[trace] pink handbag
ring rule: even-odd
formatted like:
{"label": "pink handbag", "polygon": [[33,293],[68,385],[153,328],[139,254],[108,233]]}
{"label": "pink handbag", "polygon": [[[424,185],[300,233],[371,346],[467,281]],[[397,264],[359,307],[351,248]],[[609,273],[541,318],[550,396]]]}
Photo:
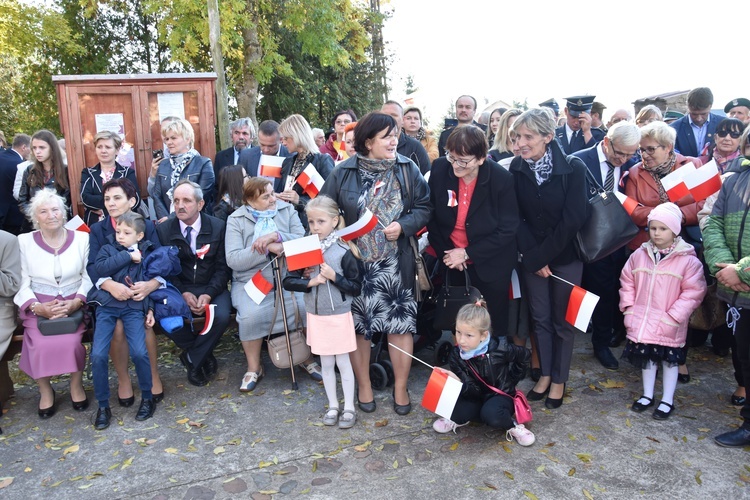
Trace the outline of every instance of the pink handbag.
{"label": "pink handbag", "polygon": [[515,421],[519,424],[523,424],[532,421],[533,417],[531,408],[526,397],[522,392],[517,390],[514,396],[509,395],[503,391],[495,387],[488,384],[477,372],[474,367],[467,363],[469,367],[474,374],[476,378],[486,385],[490,389],[496,393],[512,398],[514,402]]}

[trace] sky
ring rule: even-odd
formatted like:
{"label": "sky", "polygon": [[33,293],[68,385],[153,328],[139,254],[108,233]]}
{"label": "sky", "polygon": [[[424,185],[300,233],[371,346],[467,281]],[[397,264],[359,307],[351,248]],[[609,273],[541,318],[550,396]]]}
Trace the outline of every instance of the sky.
{"label": "sky", "polygon": [[[733,98],[750,96],[750,73],[740,63],[747,59],[747,43],[740,31],[750,17],[750,3],[732,0],[715,4],[678,2],[674,0],[574,2],[543,0],[517,1],[465,0],[383,0],[382,7],[393,12],[384,27],[384,37],[392,57],[388,68],[392,99],[404,100],[406,75],[411,75],[418,90],[417,103],[434,129],[460,94],[473,95],[479,102],[479,110],[499,99],[510,103],[527,99],[530,108],[553,96],[563,110],[565,96],[592,94],[606,106],[604,121],[619,108],[633,109],[632,102],[642,97],[705,86],[713,89],[715,108],[721,108]],[[584,5],[594,7],[587,12],[573,12]]]}

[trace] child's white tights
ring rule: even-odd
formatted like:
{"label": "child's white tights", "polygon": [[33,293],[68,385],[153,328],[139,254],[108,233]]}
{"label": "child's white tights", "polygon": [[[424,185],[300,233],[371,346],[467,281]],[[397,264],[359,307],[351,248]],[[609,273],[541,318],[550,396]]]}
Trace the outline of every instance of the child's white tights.
{"label": "child's white tights", "polygon": [[354,411],[354,376],[353,371],[348,353],[334,355],[320,355],[324,386],[328,399],[329,409],[338,409],[339,405],[337,397],[337,391],[335,367],[337,365],[339,369],[344,397],[344,409]]}
{"label": "child's white tights", "polygon": [[[663,380],[663,393],[661,401],[666,403],[673,404],[673,400],[678,378],[678,366],[669,367],[666,362],[662,362]],[[657,373],[657,364],[650,360],[648,367],[642,370],[643,388],[643,394],[646,398],[653,399],[654,395],[654,390]],[[665,412],[669,412],[669,408],[663,405],[659,405],[658,409]],[[641,404],[648,404],[648,400],[642,398],[638,400]]]}

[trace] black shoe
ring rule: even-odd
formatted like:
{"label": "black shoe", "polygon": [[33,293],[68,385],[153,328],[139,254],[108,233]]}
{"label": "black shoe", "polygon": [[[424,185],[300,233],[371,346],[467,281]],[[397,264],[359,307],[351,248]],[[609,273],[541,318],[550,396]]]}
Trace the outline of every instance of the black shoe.
{"label": "black shoe", "polygon": [[152,398],[155,404],[156,403],[160,403],[164,398],[164,389],[161,393],[155,394],[157,393],[152,393]]}
{"label": "black shoe", "polygon": [[689,373],[687,374],[678,374],[678,381],[681,383],[689,383],[691,379],[691,377]]}
{"label": "black shoe", "polygon": [[739,427],[741,428],[721,434],[715,437],[715,442],[719,445],[725,447],[744,447],[750,445],[750,430],[743,427]]}
{"label": "black shoe", "polygon": [[610,342],[609,343],[609,347],[612,348],[619,347],[621,344],[626,338],[626,332],[625,330],[621,330],[615,332]]}
{"label": "black shoe", "polygon": [[71,395],[71,400],[72,406],[75,411],[85,411],[89,406],[89,401],[87,397],[82,401],[78,402],[73,400]]}
{"label": "black shoe", "polygon": [[735,406],[744,406],[746,402],[746,397],[742,396],[738,396],[733,394],[731,397],[731,404]]}
{"label": "black shoe", "polygon": [[203,370],[206,377],[207,378],[213,377],[217,372],[218,370],[218,362],[212,353],[209,353],[206,357],[203,363]]}
{"label": "black shoe", "polygon": [[128,398],[120,398],[118,395],[118,402],[120,406],[125,407],[130,407],[134,404],[135,400],[135,396],[134,395]]}
{"label": "black shoe", "polygon": [[195,386],[205,386],[209,381],[205,376],[202,368],[192,368],[192,367],[188,369],[187,376],[189,383]]}
{"label": "black shoe", "polygon": [[[400,405],[396,403],[395,396],[395,388],[392,394],[393,398],[393,403],[394,411],[399,415],[404,416],[410,413],[412,409],[411,402],[410,402],[405,405]],[[407,392],[408,395],[408,389]]]}
{"label": "black shoe", "polygon": [[94,426],[96,430],[103,430],[109,427],[110,423],[111,415],[111,411],[109,407],[101,408],[101,406],[98,410],[95,421]]}
{"label": "black shoe", "polygon": [[371,413],[375,412],[376,408],[376,404],[374,398],[372,401],[368,402],[358,402],[358,406],[363,412],[367,413]]}
{"label": "black shoe", "polygon": [[716,347],[714,346],[712,350],[713,350],[714,354],[715,354],[720,357],[726,357],[729,353],[729,348],[725,347]]}
{"label": "black shoe", "polygon": [[43,409],[39,408],[38,410],[38,414],[40,418],[45,419],[52,417],[56,412],[56,394],[53,388],[53,402],[51,406]]}
{"label": "black shoe", "polygon": [[192,366],[192,363],[189,361],[187,351],[183,351],[180,355],[179,358],[182,364],[185,368],[189,370]]}
{"label": "black shoe", "polygon": [[527,400],[532,401],[541,401],[544,397],[549,391],[549,385],[548,388],[544,391],[540,393],[533,390],[533,388],[527,392]]}
{"label": "black shoe", "polygon": [[539,368],[531,368],[531,378],[534,382],[538,382],[541,377],[541,369]]}
{"label": "black shoe", "polygon": [[653,418],[657,420],[666,420],[671,415],[674,410],[674,406],[663,401],[661,401],[659,405],[664,405],[669,407],[669,410],[665,412],[658,409],[658,407],[654,410],[653,414]]}
{"label": "black shoe", "polygon": [[156,408],[156,404],[153,399],[142,399],[137,413],[135,417],[136,421],[142,421],[146,420],[150,418],[154,415]]}
{"label": "black shoe", "polygon": [[594,348],[594,354],[596,358],[601,364],[605,368],[609,370],[616,370],[619,368],[619,364],[617,360],[612,353],[608,347]]}
{"label": "black shoe", "polygon": [[[554,409],[558,408],[562,405],[565,392],[566,388],[566,384],[564,384],[563,392],[563,396],[559,398],[553,398],[547,397],[545,401],[545,407],[549,409]],[[549,393],[549,387],[547,391]],[[550,386],[551,388],[551,383]]]}
{"label": "black shoe", "polygon": [[[631,410],[638,413],[644,412],[648,408],[654,405],[653,398],[649,398],[642,395],[636,400],[635,400],[631,406]],[[649,401],[647,404],[638,403],[640,399],[645,399]]]}

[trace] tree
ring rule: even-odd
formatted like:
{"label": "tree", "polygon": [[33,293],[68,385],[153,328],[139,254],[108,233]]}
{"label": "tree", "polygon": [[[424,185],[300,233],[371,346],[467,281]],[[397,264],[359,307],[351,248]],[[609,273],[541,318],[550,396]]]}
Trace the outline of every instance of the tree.
{"label": "tree", "polygon": [[521,104],[521,102],[517,100],[513,100],[512,107],[515,108],[525,111],[529,109],[527,101],[527,98],[524,98],[524,100]]}

